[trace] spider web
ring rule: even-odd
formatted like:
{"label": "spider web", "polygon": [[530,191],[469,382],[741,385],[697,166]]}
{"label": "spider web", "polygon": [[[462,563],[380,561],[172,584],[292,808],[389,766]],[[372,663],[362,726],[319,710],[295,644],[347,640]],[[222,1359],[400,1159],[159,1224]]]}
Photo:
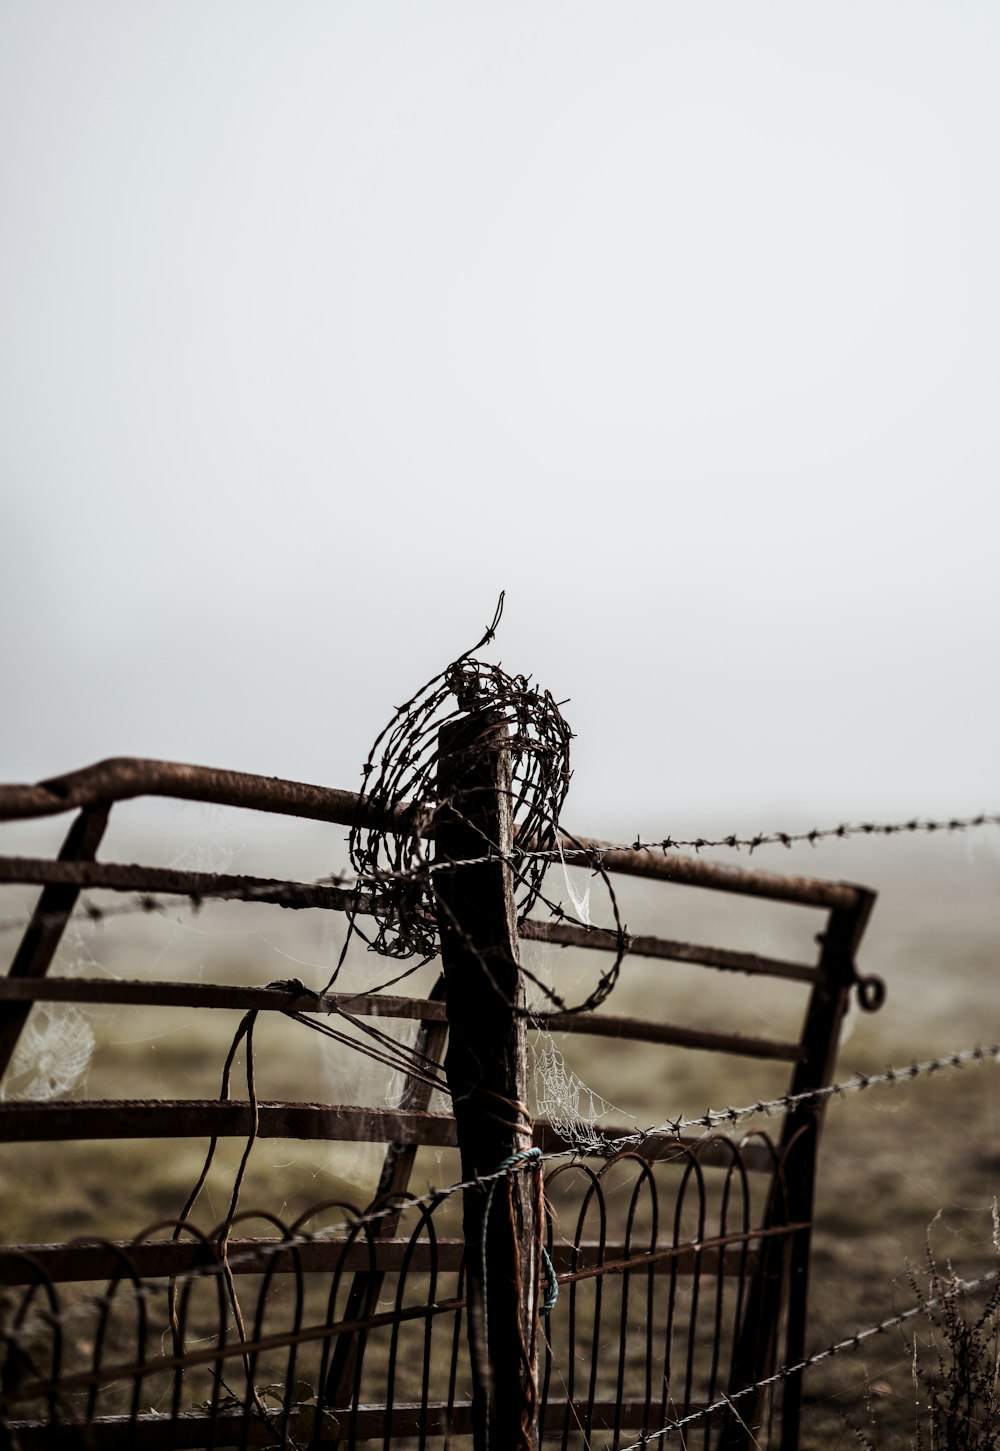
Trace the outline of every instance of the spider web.
{"label": "spider web", "polygon": [[67,1095],[77,1086],[89,1068],[95,1045],[94,1033],[86,1014],[74,1004],[36,1004],[22,1033],[12,1059],[9,1084],[2,1090],[2,1098],[45,1101]]}
{"label": "spider web", "polygon": [[[72,1094],[83,1081],[92,1061],[97,1042],[92,1021],[105,1014],[94,1008],[84,1009],[74,1003],[35,1003],[20,1036],[0,1093],[0,1100],[45,1102]],[[185,831],[175,829],[171,869],[225,872],[246,843],[234,838],[221,838],[216,832],[223,815],[219,808],[202,808]],[[91,948],[100,927],[76,918],[68,926],[54,962],[60,977],[112,976]],[[157,965],[179,931],[179,916],[156,960]]]}
{"label": "spider web", "polygon": [[586,1085],[576,1072],[568,1070],[565,1058],[550,1034],[540,1027],[536,1027],[536,1037],[531,1046],[537,1117],[548,1119],[553,1129],[565,1142],[582,1151],[599,1147],[602,1141],[598,1129],[599,1121],[622,1117],[612,1104]]}
{"label": "spider web", "polygon": [[[599,1125],[612,1119],[619,1123],[629,1118],[584,1082],[577,1073],[569,1068],[564,1055],[550,1032],[536,1019],[529,1019],[534,1033],[529,1041],[535,1102],[535,1118],[547,1118],[553,1130],[568,1144],[582,1152],[600,1146],[602,1140],[598,1131]],[[525,941],[521,944],[522,952],[530,958],[533,975],[541,982],[550,982],[553,978],[554,950],[546,943]],[[580,900],[564,862],[562,868],[566,887],[576,906]],[[589,887],[585,895],[589,900]]]}

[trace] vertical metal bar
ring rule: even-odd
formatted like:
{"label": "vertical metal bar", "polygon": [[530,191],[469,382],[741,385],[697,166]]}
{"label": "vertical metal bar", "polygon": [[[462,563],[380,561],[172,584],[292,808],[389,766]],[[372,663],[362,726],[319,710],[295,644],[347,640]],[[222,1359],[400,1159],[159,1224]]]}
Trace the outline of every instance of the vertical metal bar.
{"label": "vertical metal bar", "polygon": [[[80,887],[68,885],[51,885],[44,887],[7,975],[16,978],[39,978],[45,976],[57,950],[64,931],[78,900]],[[93,861],[104,834],[111,808],[109,803],[82,809],[71,826],[59,854],[59,861]],[[8,1003],[0,1006],[0,1079],[8,1067],[31,1009],[32,1003]]]}
{"label": "vertical metal bar", "polygon": [[[738,1333],[731,1377],[731,1392],[756,1383],[772,1370],[777,1349],[783,1298],[788,1307],[784,1352],[786,1364],[800,1360],[804,1348],[817,1149],[826,1104],[824,1099],[797,1105],[786,1114],[782,1131],[780,1165],[772,1180],[764,1226],[797,1221],[808,1226],[792,1235],[790,1247],[781,1235],[764,1245]],[[841,1027],[852,987],[856,983],[855,954],[877,894],[858,886],[854,905],[832,907],[822,940],[818,979],[810,996],[801,1037],[803,1055],[794,1072],[789,1092],[795,1096],[832,1083]],[[801,1406],[801,1371],[783,1381],[780,1451],[797,1451]],[[742,1398],[740,1419],[730,1415],[720,1437],[720,1447],[732,1451],[749,1446],[755,1407],[750,1398]]]}
{"label": "vertical metal bar", "polygon": [[[387,1148],[373,1204],[376,1208],[391,1204],[394,1197],[403,1195],[408,1188],[418,1145],[390,1143]],[[356,1331],[339,1335],[333,1349],[325,1394],[326,1403],[335,1407],[344,1405],[353,1383],[359,1340]],[[379,1299],[385,1276],[384,1271],[359,1270],[353,1277],[342,1318],[354,1321],[371,1311]],[[447,1023],[425,1020],[421,1024],[415,1047],[416,1053],[436,1061],[440,1060],[447,1035]],[[433,1088],[427,1080],[408,1076],[399,1104],[402,1109],[422,1110],[427,1108]],[[373,1222],[372,1231],[374,1239],[391,1237],[395,1233],[402,1211],[401,1206]],[[440,977],[429,995],[430,1001],[441,1001],[444,996],[444,978]]]}
{"label": "vertical metal bar", "polygon": [[[812,993],[802,1036],[805,1056],[793,1075],[792,1095],[833,1083],[841,1029],[852,986],[856,982],[855,955],[875,902],[876,893],[857,887],[857,906],[831,910],[820,959],[821,979]],[[786,1118],[782,1140],[789,1148],[785,1171],[788,1194],[787,1213],[792,1222],[801,1222],[809,1226],[793,1235],[790,1252],[787,1331],[785,1345],[786,1363],[795,1364],[804,1353],[817,1152],[826,1103],[824,1099],[798,1106]],[[780,1451],[796,1451],[799,1441],[802,1389],[802,1372],[785,1379],[782,1402]]]}
{"label": "vertical metal bar", "polygon": [[[511,764],[504,715],[470,703],[469,714],[443,726],[440,737],[435,845],[438,863],[460,863],[496,851],[498,860],[436,873],[435,882],[449,1027],[445,1066],[453,1103],[464,1179],[491,1176],[531,1145],[531,1122],[525,1103],[528,1081],[524,978],[520,970],[512,875],[507,862],[513,843]],[[540,1217],[537,1174],[521,1171],[493,1181],[492,1195],[479,1185],[464,1193],[469,1342],[472,1357],[474,1443],[477,1451],[507,1451],[536,1444],[537,1346]]]}

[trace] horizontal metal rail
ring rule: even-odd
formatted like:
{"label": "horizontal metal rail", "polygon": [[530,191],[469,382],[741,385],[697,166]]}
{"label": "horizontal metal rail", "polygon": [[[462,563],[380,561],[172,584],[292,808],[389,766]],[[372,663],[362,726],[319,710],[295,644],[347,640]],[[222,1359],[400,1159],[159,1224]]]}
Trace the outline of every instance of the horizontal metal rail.
{"label": "horizontal metal rail", "polygon": [[[49,1001],[168,1006],[338,1014],[348,1016],[447,1021],[446,1005],[440,1001],[371,995],[327,994],[322,996],[278,987],[252,988],[208,984],[148,983],[138,981],[64,978],[60,979],[0,979],[0,1002]],[[690,1028],[603,1013],[541,1013],[537,1020],[550,1030],[669,1045],[778,1061],[797,1062],[804,1056],[801,1044],[740,1034]]]}
{"label": "horizontal metal rail", "polygon": [[[246,1137],[253,1129],[251,1105],[244,1101],[162,1100],[24,1103],[0,1103],[0,1142],[48,1142],[70,1140],[116,1140],[137,1138]],[[308,1103],[259,1103],[257,1136],[263,1138],[451,1146],[456,1143],[454,1119],[449,1115],[408,1110]]]}
{"label": "horizontal metal rail", "polygon": [[[815,965],[773,958],[753,953],[689,943],[646,935],[626,934],[629,955],[714,967],[724,970],[808,982],[814,982],[819,976]],[[612,930],[529,918],[518,925],[522,939],[602,951],[617,951],[619,946],[618,934]]]}
{"label": "horizontal metal rail", "polygon": [[[439,1238],[432,1242],[404,1238],[366,1239],[356,1235],[351,1241],[322,1237],[297,1243],[294,1249],[281,1249],[282,1240],[230,1238],[227,1242],[228,1263],[235,1274],[258,1274],[267,1269],[280,1273],[319,1273],[369,1271],[421,1273],[431,1270],[458,1272],[464,1258],[463,1240]],[[0,1285],[33,1285],[40,1269],[52,1283],[77,1283],[116,1280],[127,1267],[143,1280],[182,1275],[220,1263],[203,1243],[180,1240],[160,1240],[9,1246],[0,1251]],[[791,1225],[768,1231],[753,1229],[689,1244],[658,1246],[655,1250],[629,1249],[624,1243],[583,1241],[576,1245],[555,1241],[550,1256],[560,1284],[627,1271],[677,1272],[688,1276],[703,1268],[705,1256],[712,1255],[712,1274],[719,1273],[719,1254],[722,1250],[722,1274],[744,1273],[748,1260],[743,1247],[773,1234],[789,1234],[804,1226]]]}
{"label": "horizontal metal rail", "polygon": [[584,854],[583,866],[595,854],[608,872],[667,881],[825,909],[855,907],[857,900],[857,891],[854,885],[828,882],[808,877],[745,869],[700,859],[664,853],[657,855],[645,850],[625,849],[595,839],[579,838],[576,844],[576,852],[568,847],[563,851],[567,865],[573,865],[576,853]]}
{"label": "horizontal metal rail", "polygon": [[357,912],[370,909],[370,897],[359,898],[354,891],[322,883],[311,884],[277,879],[159,868],[140,865],[0,856],[0,883],[35,886],[52,884],[71,885],[82,889],[153,894],[179,895],[196,899],[240,900],[274,904],[293,909],[353,910]]}
{"label": "horizontal metal rail", "polygon": [[[0,1103],[0,1143],[107,1139],[201,1137],[247,1137],[252,1123],[249,1102],[234,1100],[149,1100],[131,1101],[104,1100],[88,1102]],[[419,1146],[455,1147],[458,1141],[452,1115],[413,1110],[299,1103],[259,1104],[258,1137],[267,1138],[408,1144]],[[701,1166],[731,1168],[734,1154],[724,1139],[656,1136],[635,1144],[636,1125],[603,1124],[588,1127],[588,1148],[573,1147],[572,1152],[581,1156],[614,1152],[620,1140],[630,1139],[627,1152],[649,1161],[686,1163],[694,1151]],[[774,1171],[775,1155],[765,1141],[743,1143],[740,1154],[749,1171]],[[568,1143],[547,1120],[534,1123],[533,1142],[545,1153],[570,1153]]]}
{"label": "horizontal metal rail", "polygon": [[[344,824],[393,830],[407,827],[408,814],[406,806],[387,812],[352,792],[271,777],[163,761],[127,757],[109,759],[83,769],[33,785],[0,785],[0,821],[51,815],[82,807],[153,795],[200,801]],[[597,840],[565,834],[565,859],[570,865],[581,853],[583,866],[597,853],[605,870],[824,908],[850,908],[856,905],[857,893],[853,886],[724,865],[701,859],[622,848]]]}
{"label": "horizontal metal rail", "polygon": [[0,785],[0,820],[32,818],[62,813],[73,809],[148,796],[159,796],[236,807],[348,825],[356,823],[390,829],[403,823],[403,813],[391,814],[362,805],[354,792],[267,776],[137,757],[116,757],[34,785]]}
{"label": "horizontal metal rail", "polygon": [[[351,1428],[352,1441],[362,1442],[401,1437],[467,1435],[472,1432],[472,1409],[469,1401],[394,1404],[390,1412],[381,1406],[365,1405],[355,1409],[323,1408],[323,1414]],[[180,1413],[176,1418],[152,1413],[131,1417],[100,1417],[81,1425],[91,1432],[94,1443],[113,1451],[140,1446],[146,1451],[199,1451],[204,1445],[208,1419],[204,1413]],[[242,1411],[221,1411],[211,1420],[213,1445],[220,1447],[243,1445],[274,1446],[276,1434],[264,1421]],[[14,1420],[7,1423],[15,1444],[29,1451],[75,1450],[80,1444],[81,1428],[68,1424]],[[587,1424],[593,1429],[644,1428],[651,1403],[646,1399],[601,1400],[587,1401]],[[574,1426],[580,1409],[563,1399],[549,1398],[540,1411],[541,1433],[557,1434],[567,1418]],[[296,1443],[312,1436],[315,1422],[308,1405],[301,1411],[293,1408],[287,1420],[287,1433]],[[704,1418],[700,1424],[719,1425],[723,1419],[717,1411]],[[703,1408],[693,1403],[687,1409],[693,1413]]]}
{"label": "horizontal metal rail", "polygon": [[776,1061],[800,1062],[806,1054],[800,1043],[760,1038],[733,1032],[688,1028],[638,1019],[612,1016],[601,1012],[590,1013],[542,1014],[537,1018],[547,1029],[667,1045]]}

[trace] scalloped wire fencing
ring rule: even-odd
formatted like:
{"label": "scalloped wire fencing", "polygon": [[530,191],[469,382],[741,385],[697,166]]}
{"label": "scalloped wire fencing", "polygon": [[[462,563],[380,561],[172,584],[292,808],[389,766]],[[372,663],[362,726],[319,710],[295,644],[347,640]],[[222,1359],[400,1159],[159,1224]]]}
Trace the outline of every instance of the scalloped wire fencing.
{"label": "scalloped wire fencing", "polygon": [[[445,1189],[428,1205],[399,1200],[393,1234],[343,1201],[329,1202],[287,1225],[272,1214],[245,1214],[207,1235],[188,1224],[155,1226],[129,1245],[95,1241],[0,1255],[5,1304],[0,1422],[11,1446],[180,1447],[390,1445],[421,1447],[440,1439],[455,1447],[471,1446],[472,1406],[464,1335],[464,1256],[455,1195]],[[717,1134],[690,1145],[659,1143],[600,1162],[561,1164],[546,1175],[547,1242],[560,1294],[545,1324],[538,1380],[540,1437],[545,1445],[579,1447],[599,1432],[641,1434],[713,1401],[730,1384],[742,1316],[765,1242],[781,1244],[783,1264],[798,1225],[761,1222],[769,1183],[783,1181],[780,1153],[766,1136],[755,1132],[739,1143]],[[225,1230],[245,1329],[238,1335],[225,1290],[219,1244]],[[707,1416],[695,1433],[706,1447],[720,1418]],[[348,1312],[361,1286],[361,1314]],[[267,1238],[248,1235],[262,1220]]]}
{"label": "scalloped wire fencing", "polygon": [[[594,1431],[655,1429],[678,1408],[757,1381],[767,1367],[800,1359],[805,1310],[803,1284],[821,1110],[809,1092],[830,1082],[840,1018],[852,990],[871,1008],[880,996],[856,976],[854,955],[873,898],[861,888],[696,861],[611,851],[601,853],[606,871],[713,891],[713,905],[730,893],[822,911],[826,927],[818,957],[792,961],[740,950],[646,936],[627,939],[626,968],[645,962],[667,985],[673,965],[697,966],[726,984],[739,972],[746,987],[728,997],[736,1022],[704,1028],[659,1021],[670,994],[656,992],[642,1014],[561,1012],[540,1015],[547,1033],[598,1036],[648,1051],[721,1053],[769,1063],[792,1091],[773,1150],[752,1138],[734,1153],[718,1135],[694,1148],[634,1133],[634,1122],[592,1125],[581,1147],[596,1156],[629,1133],[629,1153],[597,1169],[578,1165],[550,1175],[552,1257],[563,1280],[563,1298],[546,1322],[538,1375],[544,1441],[577,1446]],[[32,1246],[6,1251],[4,1408],[22,1444],[79,1444],[75,1422],[99,1424],[101,1445],[324,1444],[468,1436],[468,1352],[463,1321],[457,1196],[434,1204],[350,1229],[343,1242],[320,1236],[247,1266],[245,1255],[269,1255],[286,1226],[264,1213],[267,1243],[255,1249],[244,1215],[233,1220],[228,1252],[240,1303],[241,1334],[218,1265],[217,1238],[191,1227],[132,1245]],[[137,896],[139,910],[155,909],[157,893],[185,897],[194,907],[209,897],[364,915],[371,901],[333,882],[298,882],[93,861],[114,802],[153,793],[348,824],[401,825],[398,812],[377,809],[349,792],[158,762],[118,761],[35,787],[0,787],[0,819],[80,809],[57,860],[2,858],[0,879],[44,888],[6,978],[0,979],[0,1062],[7,1060],[34,1002],[108,1003],[312,1016],[356,1028],[359,1017],[418,1022],[424,1069],[442,1054],[447,1018],[441,999],[311,992],[297,981],[254,986],[47,976],[60,937],[87,890]],[[58,1143],[104,1139],[259,1137],[381,1143],[385,1147],[384,1193],[396,1203],[405,1200],[418,1148],[455,1145],[455,1121],[429,1108],[431,1079],[412,1071],[399,1108],[206,1100],[0,1103],[0,1138],[57,1152]],[[747,1035],[742,1002],[767,978],[808,997],[802,1031],[782,1039]],[[615,930],[529,917],[518,924],[520,937],[607,957],[622,948]],[[746,1414],[763,1446],[780,1422],[794,1445],[795,1382]],[[534,1125],[537,1147],[567,1149],[545,1121]],[[170,1320],[170,1275],[178,1276],[175,1324]],[[97,1286],[100,1305],[89,1312],[78,1306]],[[746,1184],[757,1196],[745,1218]],[[728,1426],[709,1429],[735,1445]]]}

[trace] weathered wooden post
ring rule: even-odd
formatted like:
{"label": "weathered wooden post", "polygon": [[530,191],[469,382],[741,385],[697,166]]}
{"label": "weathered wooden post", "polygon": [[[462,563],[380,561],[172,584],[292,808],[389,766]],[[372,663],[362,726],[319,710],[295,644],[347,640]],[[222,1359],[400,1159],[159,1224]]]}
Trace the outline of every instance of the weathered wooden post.
{"label": "weathered wooden post", "polygon": [[[464,1192],[464,1223],[469,1342],[472,1356],[474,1441],[478,1451],[533,1447],[536,1440],[536,1360],[541,1220],[540,1172],[524,1165],[533,1130],[527,1105],[527,1054],[524,980],[519,966],[512,872],[505,859],[512,849],[511,760],[504,714],[481,700],[472,681],[460,701],[469,714],[442,727],[437,775],[439,804],[435,825],[435,888],[449,1028],[445,1067],[452,1096],[464,1179],[493,1176],[506,1165],[512,1172]],[[498,859],[448,871],[446,864],[492,855]]]}

